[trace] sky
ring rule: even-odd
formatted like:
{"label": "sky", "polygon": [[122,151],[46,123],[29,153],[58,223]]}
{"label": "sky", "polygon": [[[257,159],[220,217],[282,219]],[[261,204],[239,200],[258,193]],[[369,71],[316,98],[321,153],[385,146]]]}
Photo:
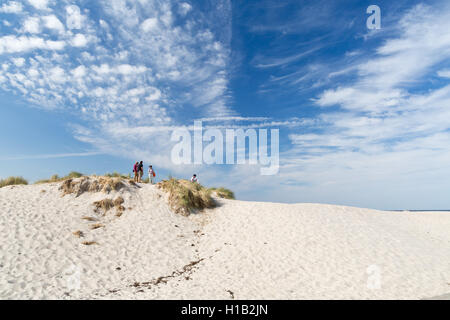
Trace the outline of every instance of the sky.
{"label": "sky", "polygon": [[[159,180],[169,177],[188,178],[195,172],[203,185],[230,187],[241,200],[296,203],[301,202],[325,203],[382,209],[450,209],[450,69],[450,4],[446,1],[364,1],[348,0],[286,1],[272,0],[250,1],[211,0],[100,0],[96,1],[42,0],[0,0],[0,178],[19,175],[33,181],[77,171],[87,174],[113,172],[130,173],[134,162],[140,160],[153,165]],[[205,129],[279,129],[279,169],[276,175],[260,175],[260,164],[176,164],[171,157],[171,134],[178,128],[192,129],[195,120],[201,120]],[[368,29],[366,22],[370,15],[366,11],[370,5],[380,6],[381,29]]]}

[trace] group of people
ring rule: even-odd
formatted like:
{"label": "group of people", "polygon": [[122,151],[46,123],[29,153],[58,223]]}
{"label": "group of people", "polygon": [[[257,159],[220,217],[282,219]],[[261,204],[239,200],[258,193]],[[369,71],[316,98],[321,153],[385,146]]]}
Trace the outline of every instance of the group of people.
{"label": "group of people", "polygon": [[[137,182],[142,183],[142,178],[144,175],[144,169],[143,161],[138,161],[133,165],[134,181]],[[149,165],[148,171],[149,181],[150,184],[153,184],[156,176],[156,174],[152,166],[153,165]],[[192,179],[191,177],[191,182],[195,183],[199,183],[198,178],[196,174],[193,174]]]}
{"label": "group of people", "polygon": [[[134,164],[133,169],[134,177],[134,181],[137,182],[141,183],[142,182],[142,178],[144,174],[144,168],[143,170],[144,164],[143,166],[143,161],[138,161]],[[153,184],[154,183],[154,179],[156,175],[154,170],[153,169],[152,165],[149,165],[148,171],[149,179],[149,183]]]}

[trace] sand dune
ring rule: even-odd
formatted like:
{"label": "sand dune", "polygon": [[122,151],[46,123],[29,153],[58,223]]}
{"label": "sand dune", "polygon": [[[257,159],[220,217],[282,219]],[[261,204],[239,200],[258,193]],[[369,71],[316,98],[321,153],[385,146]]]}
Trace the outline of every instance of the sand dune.
{"label": "sand dune", "polygon": [[[60,183],[38,185],[5,187],[0,189],[0,299],[418,299],[444,295],[450,292],[450,214],[435,212],[431,213],[385,212],[332,205],[260,203],[218,199],[219,207],[186,217],[172,213],[167,204],[167,195],[152,185],[131,186],[107,194],[100,192],[86,192],[77,197],[72,194],[61,196]],[[93,202],[107,198],[114,200],[120,196],[124,199],[122,215],[116,215],[116,208],[112,208],[104,214],[101,209],[94,212]]]}

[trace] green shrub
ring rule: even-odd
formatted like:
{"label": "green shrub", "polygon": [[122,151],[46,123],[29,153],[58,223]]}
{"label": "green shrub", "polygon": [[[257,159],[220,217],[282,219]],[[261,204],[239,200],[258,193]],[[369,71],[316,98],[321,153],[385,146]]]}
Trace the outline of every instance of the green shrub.
{"label": "green shrub", "polygon": [[0,188],[7,186],[16,185],[27,185],[28,183],[28,181],[21,177],[8,177],[8,178],[0,180]]}

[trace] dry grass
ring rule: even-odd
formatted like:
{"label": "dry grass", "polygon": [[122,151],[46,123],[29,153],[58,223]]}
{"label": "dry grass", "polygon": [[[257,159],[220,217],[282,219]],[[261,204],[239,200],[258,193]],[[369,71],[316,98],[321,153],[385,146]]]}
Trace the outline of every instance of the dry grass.
{"label": "dry grass", "polygon": [[40,180],[35,182],[35,184],[39,184],[48,183],[58,182],[70,179],[79,178],[83,176],[83,174],[78,172],[72,171],[67,175],[63,177],[60,177],[56,174],[54,175],[49,179]]}
{"label": "dry grass", "polygon": [[79,238],[84,236],[83,232],[79,230],[78,230],[74,232],[73,231],[73,235]]}
{"label": "dry grass", "polygon": [[108,193],[112,191],[118,191],[127,186],[126,185],[122,178],[98,177],[82,177],[78,179],[70,179],[64,180],[60,188],[63,192],[63,196],[69,194],[75,194],[77,197],[86,192],[101,192]]}
{"label": "dry grass", "polygon": [[110,209],[114,207],[114,203],[113,200],[107,198],[102,200],[94,202],[93,204],[95,207],[94,211],[97,213],[100,213],[100,211],[103,211],[103,214],[106,214]]}
{"label": "dry grass", "polygon": [[8,177],[8,178],[0,180],[0,188],[7,186],[16,185],[27,185],[28,183],[28,181],[21,177]]}
{"label": "dry grass", "polygon": [[105,225],[98,223],[96,224],[90,225],[90,229],[93,230],[98,229],[104,227],[105,227]]}
{"label": "dry grass", "polygon": [[120,196],[114,200],[107,198],[100,201],[97,201],[92,204],[95,206],[94,212],[99,213],[103,211],[104,216],[110,209],[115,208],[116,210],[116,216],[120,217],[125,209],[125,207],[121,205],[124,203],[124,199]]}
{"label": "dry grass", "polygon": [[119,172],[114,172],[112,173],[108,173],[104,174],[105,177],[109,177],[111,178],[115,177],[116,178],[131,179],[131,174],[126,175],[118,173]]}
{"label": "dry grass", "polygon": [[86,246],[93,245],[99,244],[95,241],[85,241],[81,243],[84,245],[88,245]]}
{"label": "dry grass", "polygon": [[121,206],[124,202],[124,199],[120,196],[116,198],[113,202],[114,206],[117,207]]}
{"label": "dry grass", "polygon": [[85,220],[93,222],[98,220],[97,219],[92,217],[87,216],[83,216],[82,219]]}
{"label": "dry grass", "polygon": [[215,193],[218,197],[227,199],[231,199],[233,200],[235,199],[235,195],[234,194],[231,190],[222,187],[218,188],[210,188],[208,189]]}
{"label": "dry grass", "polygon": [[169,194],[169,204],[171,208],[175,212],[186,216],[196,210],[202,210],[206,208],[212,208],[216,205],[211,195],[212,191],[197,183],[193,183],[186,180],[179,180],[172,178],[169,180],[164,180],[158,183],[157,186]]}

